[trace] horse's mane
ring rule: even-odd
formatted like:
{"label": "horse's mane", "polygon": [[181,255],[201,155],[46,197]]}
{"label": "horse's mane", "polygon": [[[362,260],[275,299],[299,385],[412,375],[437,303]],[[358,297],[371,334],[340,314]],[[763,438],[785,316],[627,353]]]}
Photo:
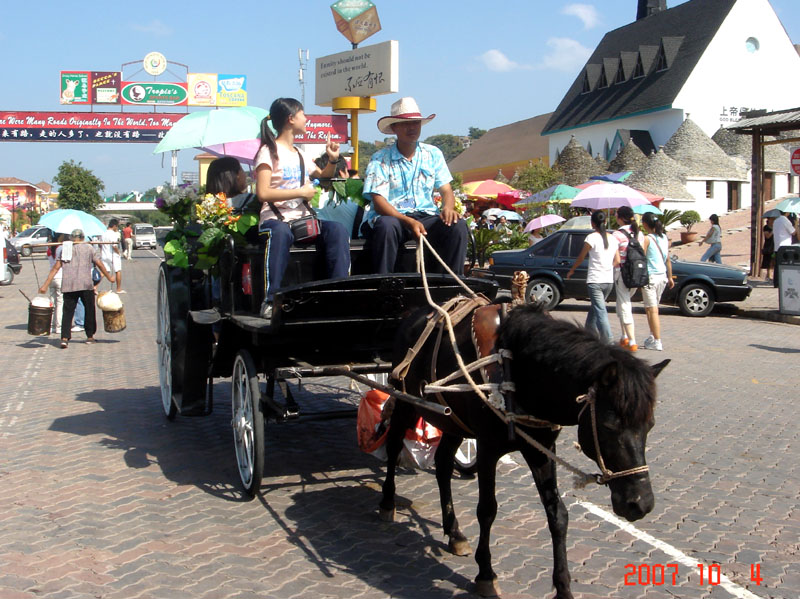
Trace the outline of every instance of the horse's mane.
{"label": "horse's mane", "polygon": [[655,401],[655,384],[653,371],[649,365],[631,354],[628,350],[603,343],[594,333],[567,321],[553,319],[536,304],[514,308],[499,328],[498,347],[509,349],[513,354],[515,363],[538,364],[541,370],[563,379],[568,385],[588,387],[595,383],[599,399],[608,401],[626,425],[638,425],[646,422],[652,417]]}

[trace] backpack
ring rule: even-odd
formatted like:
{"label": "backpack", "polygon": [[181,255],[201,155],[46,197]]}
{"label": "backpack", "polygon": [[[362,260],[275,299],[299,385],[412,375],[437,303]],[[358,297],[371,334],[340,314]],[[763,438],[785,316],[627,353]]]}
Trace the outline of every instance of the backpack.
{"label": "backpack", "polygon": [[631,235],[625,230],[619,229],[628,239],[628,243],[625,262],[622,263],[620,267],[621,278],[626,287],[631,288],[638,288],[646,286],[649,282],[649,278],[645,253],[643,248],[636,238]]}

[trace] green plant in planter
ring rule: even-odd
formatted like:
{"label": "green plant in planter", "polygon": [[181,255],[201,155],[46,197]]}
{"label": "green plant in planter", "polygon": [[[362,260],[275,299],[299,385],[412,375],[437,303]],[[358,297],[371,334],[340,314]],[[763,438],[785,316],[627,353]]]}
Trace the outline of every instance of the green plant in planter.
{"label": "green plant in planter", "polygon": [[687,232],[691,232],[692,226],[697,223],[701,220],[699,213],[693,210],[687,210],[682,213],[679,220],[681,224],[685,227]]}
{"label": "green plant in planter", "polygon": [[661,215],[658,215],[659,221],[660,219],[665,229],[670,225],[680,220],[682,213],[680,210],[672,209],[665,209]]}

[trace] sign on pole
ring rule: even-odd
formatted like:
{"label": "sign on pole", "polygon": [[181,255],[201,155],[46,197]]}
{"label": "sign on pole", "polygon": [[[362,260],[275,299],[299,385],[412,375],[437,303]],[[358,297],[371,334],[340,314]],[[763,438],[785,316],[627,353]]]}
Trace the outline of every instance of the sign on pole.
{"label": "sign on pole", "polygon": [[347,96],[370,97],[378,95],[395,93],[399,92],[398,71],[398,41],[392,40],[378,44],[322,57],[316,59],[315,103],[320,106],[331,106],[334,98]]}
{"label": "sign on pole", "polygon": [[793,152],[791,156],[791,168],[793,173],[800,176],[800,148],[796,148]]}
{"label": "sign on pole", "polygon": [[381,26],[375,5],[370,0],[340,0],[331,5],[331,8],[337,28],[350,42],[356,45],[368,37],[381,30]]}

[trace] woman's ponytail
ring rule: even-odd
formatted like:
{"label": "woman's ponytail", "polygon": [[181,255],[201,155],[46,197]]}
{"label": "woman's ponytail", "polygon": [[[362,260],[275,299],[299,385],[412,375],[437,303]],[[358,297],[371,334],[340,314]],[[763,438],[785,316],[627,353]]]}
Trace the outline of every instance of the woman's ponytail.
{"label": "woman's ponytail", "polygon": [[662,222],[657,216],[652,213],[645,213],[642,218],[643,223],[646,224],[648,228],[652,230],[656,235],[660,237],[665,234],[665,230]]}
{"label": "woman's ponytail", "polygon": [[633,238],[636,238],[639,233],[639,227],[634,217],[634,213],[631,207],[627,206],[622,206],[617,209],[617,220],[623,225],[630,226]]}
{"label": "woman's ponytail", "polygon": [[601,210],[597,210],[592,213],[591,218],[591,222],[593,226],[602,237],[605,249],[608,249],[608,241],[606,231],[606,217],[605,213]]}
{"label": "woman's ponytail", "polygon": [[269,114],[261,121],[261,136],[262,146],[267,146],[274,165],[278,160],[276,138],[279,136],[291,117],[303,109],[303,105],[298,100],[291,98],[279,98],[274,101],[270,107]]}

